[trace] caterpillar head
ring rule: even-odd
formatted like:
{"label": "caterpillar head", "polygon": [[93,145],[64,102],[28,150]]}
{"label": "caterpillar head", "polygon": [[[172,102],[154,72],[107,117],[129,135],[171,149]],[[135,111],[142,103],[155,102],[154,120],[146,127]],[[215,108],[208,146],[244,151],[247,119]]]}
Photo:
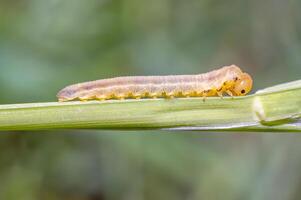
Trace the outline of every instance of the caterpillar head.
{"label": "caterpillar head", "polygon": [[235,82],[232,92],[233,92],[235,96],[243,96],[250,92],[252,88],[253,83],[252,79],[250,75],[246,73],[243,73]]}

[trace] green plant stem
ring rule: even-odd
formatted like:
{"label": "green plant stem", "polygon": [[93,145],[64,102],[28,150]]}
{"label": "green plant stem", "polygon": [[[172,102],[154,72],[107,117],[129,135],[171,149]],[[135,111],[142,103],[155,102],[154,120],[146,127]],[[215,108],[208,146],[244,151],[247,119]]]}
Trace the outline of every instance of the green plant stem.
{"label": "green plant stem", "polygon": [[84,128],[107,129],[154,129],[185,130],[201,130],[205,131],[210,130],[227,131],[231,130],[244,131],[290,131],[301,132],[301,81],[295,81],[297,82],[280,85],[262,90],[253,95],[242,97],[207,98],[204,102],[202,98],[151,99],[133,100],[113,100],[107,101],[69,102],[37,103],[2,105],[0,107],[0,130],[38,130],[72,128],[70,129]]}

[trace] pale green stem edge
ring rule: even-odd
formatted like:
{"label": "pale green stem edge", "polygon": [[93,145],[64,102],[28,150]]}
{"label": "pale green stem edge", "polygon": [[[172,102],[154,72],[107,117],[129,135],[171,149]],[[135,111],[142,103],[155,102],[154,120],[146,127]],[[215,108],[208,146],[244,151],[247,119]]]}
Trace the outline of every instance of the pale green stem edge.
{"label": "pale green stem edge", "polygon": [[152,129],[185,130],[220,131],[254,131],[301,132],[301,80],[279,85],[258,91],[257,93],[243,97],[207,98],[204,102],[202,98],[149,99],[133,100],[120,100],[98,101],[78,102],[80,101],[62,103],[58,102],[0,105],[0,130],[35,130],[58,129],[76,129],[80,128],[91,129],[117,129],[121,130],[136,129]]}

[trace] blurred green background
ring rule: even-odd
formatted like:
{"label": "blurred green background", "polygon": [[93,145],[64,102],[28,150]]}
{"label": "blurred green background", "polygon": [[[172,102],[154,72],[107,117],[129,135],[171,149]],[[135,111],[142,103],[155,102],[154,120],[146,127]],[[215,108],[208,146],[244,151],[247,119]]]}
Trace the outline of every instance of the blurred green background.
{"label": "blurred green background", "polygon": [[[55,101],[57,91],[69,84],[103,78],[126,75],[158,75],[203,73],[224,65],[236,64],[253,76],[255,82],[254,90],[284,82],[301,79],[301,0],[232,0],[228,1],[216,0],[155,0],[151,1],[139,0],[0,0],[0,104]],[[68,131],[34,132],[1,132],[0,137],[0,199],[9,200],[21,199],[26,200],[38,199],[53,200],[95,200],[118,199],[128,200],[145,199],[185,199],[189,200],[210,199],[236,200],[241,199],[279,199],[283,200],[300,199],[301,193],[301,137],[297,134],[263,133],[219,133],[140,131],[126,131],[70,130]]]}

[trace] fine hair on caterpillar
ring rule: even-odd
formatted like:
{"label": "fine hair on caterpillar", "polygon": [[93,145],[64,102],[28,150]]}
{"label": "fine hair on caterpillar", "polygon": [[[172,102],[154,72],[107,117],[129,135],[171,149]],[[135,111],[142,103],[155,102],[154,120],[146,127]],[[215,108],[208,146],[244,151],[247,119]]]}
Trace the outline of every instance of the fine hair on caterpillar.
{"label": "fine hair on caterpillar", "polygon": [[61,90],[57,95],[59,101],[67,101],[79,99],[80,100],[103,100],[114,99],[137,98],[135,99],[144,98],[161,98],[188,97],[204,97],[218,96],[222,97],[225,93],[231,96],[243,96],[251,91],[253,82],[251,76],[243,71],[236,65],[232,65],[230,66],[225,66],[219,69],[206,73],[194,75],[179,75],[157,76],[135,76],[119,77],[86,82],[68,86]]}

